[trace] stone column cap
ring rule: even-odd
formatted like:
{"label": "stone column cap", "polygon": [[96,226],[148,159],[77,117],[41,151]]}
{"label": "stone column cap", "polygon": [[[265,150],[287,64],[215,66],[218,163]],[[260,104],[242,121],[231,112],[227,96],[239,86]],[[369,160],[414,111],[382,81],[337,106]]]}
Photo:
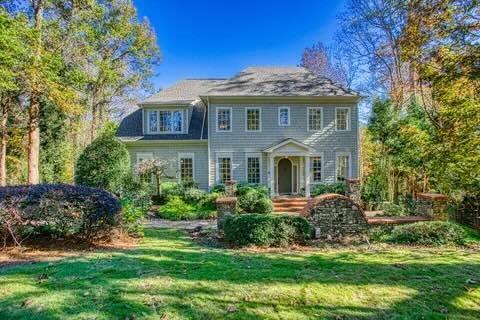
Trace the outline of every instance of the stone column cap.
{"label": "stone column cap", "polygon": [[220,197],[222,198],[217,198],[216,201],[217,204],[220,204],[233,203],[237,201],[237,198],[235,197]]}

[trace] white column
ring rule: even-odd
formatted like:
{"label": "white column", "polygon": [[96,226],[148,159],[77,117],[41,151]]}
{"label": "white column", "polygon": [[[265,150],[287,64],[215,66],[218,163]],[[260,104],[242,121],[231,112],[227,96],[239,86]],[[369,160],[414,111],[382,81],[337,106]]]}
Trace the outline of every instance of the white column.
{"label": "white column", "polygon": [[272,198],[275,194],[274,183],[274,156],[270,154],[269,157],[268,175],[269,185]]}
{"label": "white column", "polygon": [[306,197],[310,197],[310,180],[311,182],[310,173],[310,158],[309,156],[305,156],[305,195]]}

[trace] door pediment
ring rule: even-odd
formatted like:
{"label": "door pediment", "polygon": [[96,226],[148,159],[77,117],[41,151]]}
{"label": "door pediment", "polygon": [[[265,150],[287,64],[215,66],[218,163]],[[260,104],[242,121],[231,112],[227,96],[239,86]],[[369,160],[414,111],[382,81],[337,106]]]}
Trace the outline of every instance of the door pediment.
{"label": "door pediment", "polygon": [[283,154],[298,154],[296,153],[303,154],[313,152],[314,152],[313,148],[305,144],[294,139],[287,139],[283,141],[268,148],[263,151],[268,153]]}

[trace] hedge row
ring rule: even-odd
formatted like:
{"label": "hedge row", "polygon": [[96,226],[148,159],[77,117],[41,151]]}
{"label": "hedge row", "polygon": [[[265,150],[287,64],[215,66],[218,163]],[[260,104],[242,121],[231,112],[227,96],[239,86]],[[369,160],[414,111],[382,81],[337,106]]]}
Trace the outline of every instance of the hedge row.
{"label": "hedge row", "polygon": [[228,216],[225,221],[224,228],[224,236],[226,241],[232,245],[237,246],[257,245],[260,246],[284,246],[296,243],[303,244],[311,235],[312,231],[312,227],[305,218],[297,216],[265,214],[241,214]]}

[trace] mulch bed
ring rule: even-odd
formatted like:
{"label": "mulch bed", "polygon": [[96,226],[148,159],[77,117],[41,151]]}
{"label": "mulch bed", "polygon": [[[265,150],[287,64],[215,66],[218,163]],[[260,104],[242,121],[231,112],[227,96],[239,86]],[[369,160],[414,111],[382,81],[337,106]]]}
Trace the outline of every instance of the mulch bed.
{"label": "mulch bed", "polygon": [[0,248],[0,270],[2,269],[25,264],[31,264],[41,262],[55,261],[64,258],[84,255],[93,251],[106,250],[126,250],[135,248],[137,243],[138,239],[130,237],[124,234],[118,233],[111,240],[105,241],[97,241],[92,243],[75,241],[64,239],[52,239],[48,237],[37,238],[34,240],[29,240],[22,244],[22,247],[8,246],[4,248]]}

